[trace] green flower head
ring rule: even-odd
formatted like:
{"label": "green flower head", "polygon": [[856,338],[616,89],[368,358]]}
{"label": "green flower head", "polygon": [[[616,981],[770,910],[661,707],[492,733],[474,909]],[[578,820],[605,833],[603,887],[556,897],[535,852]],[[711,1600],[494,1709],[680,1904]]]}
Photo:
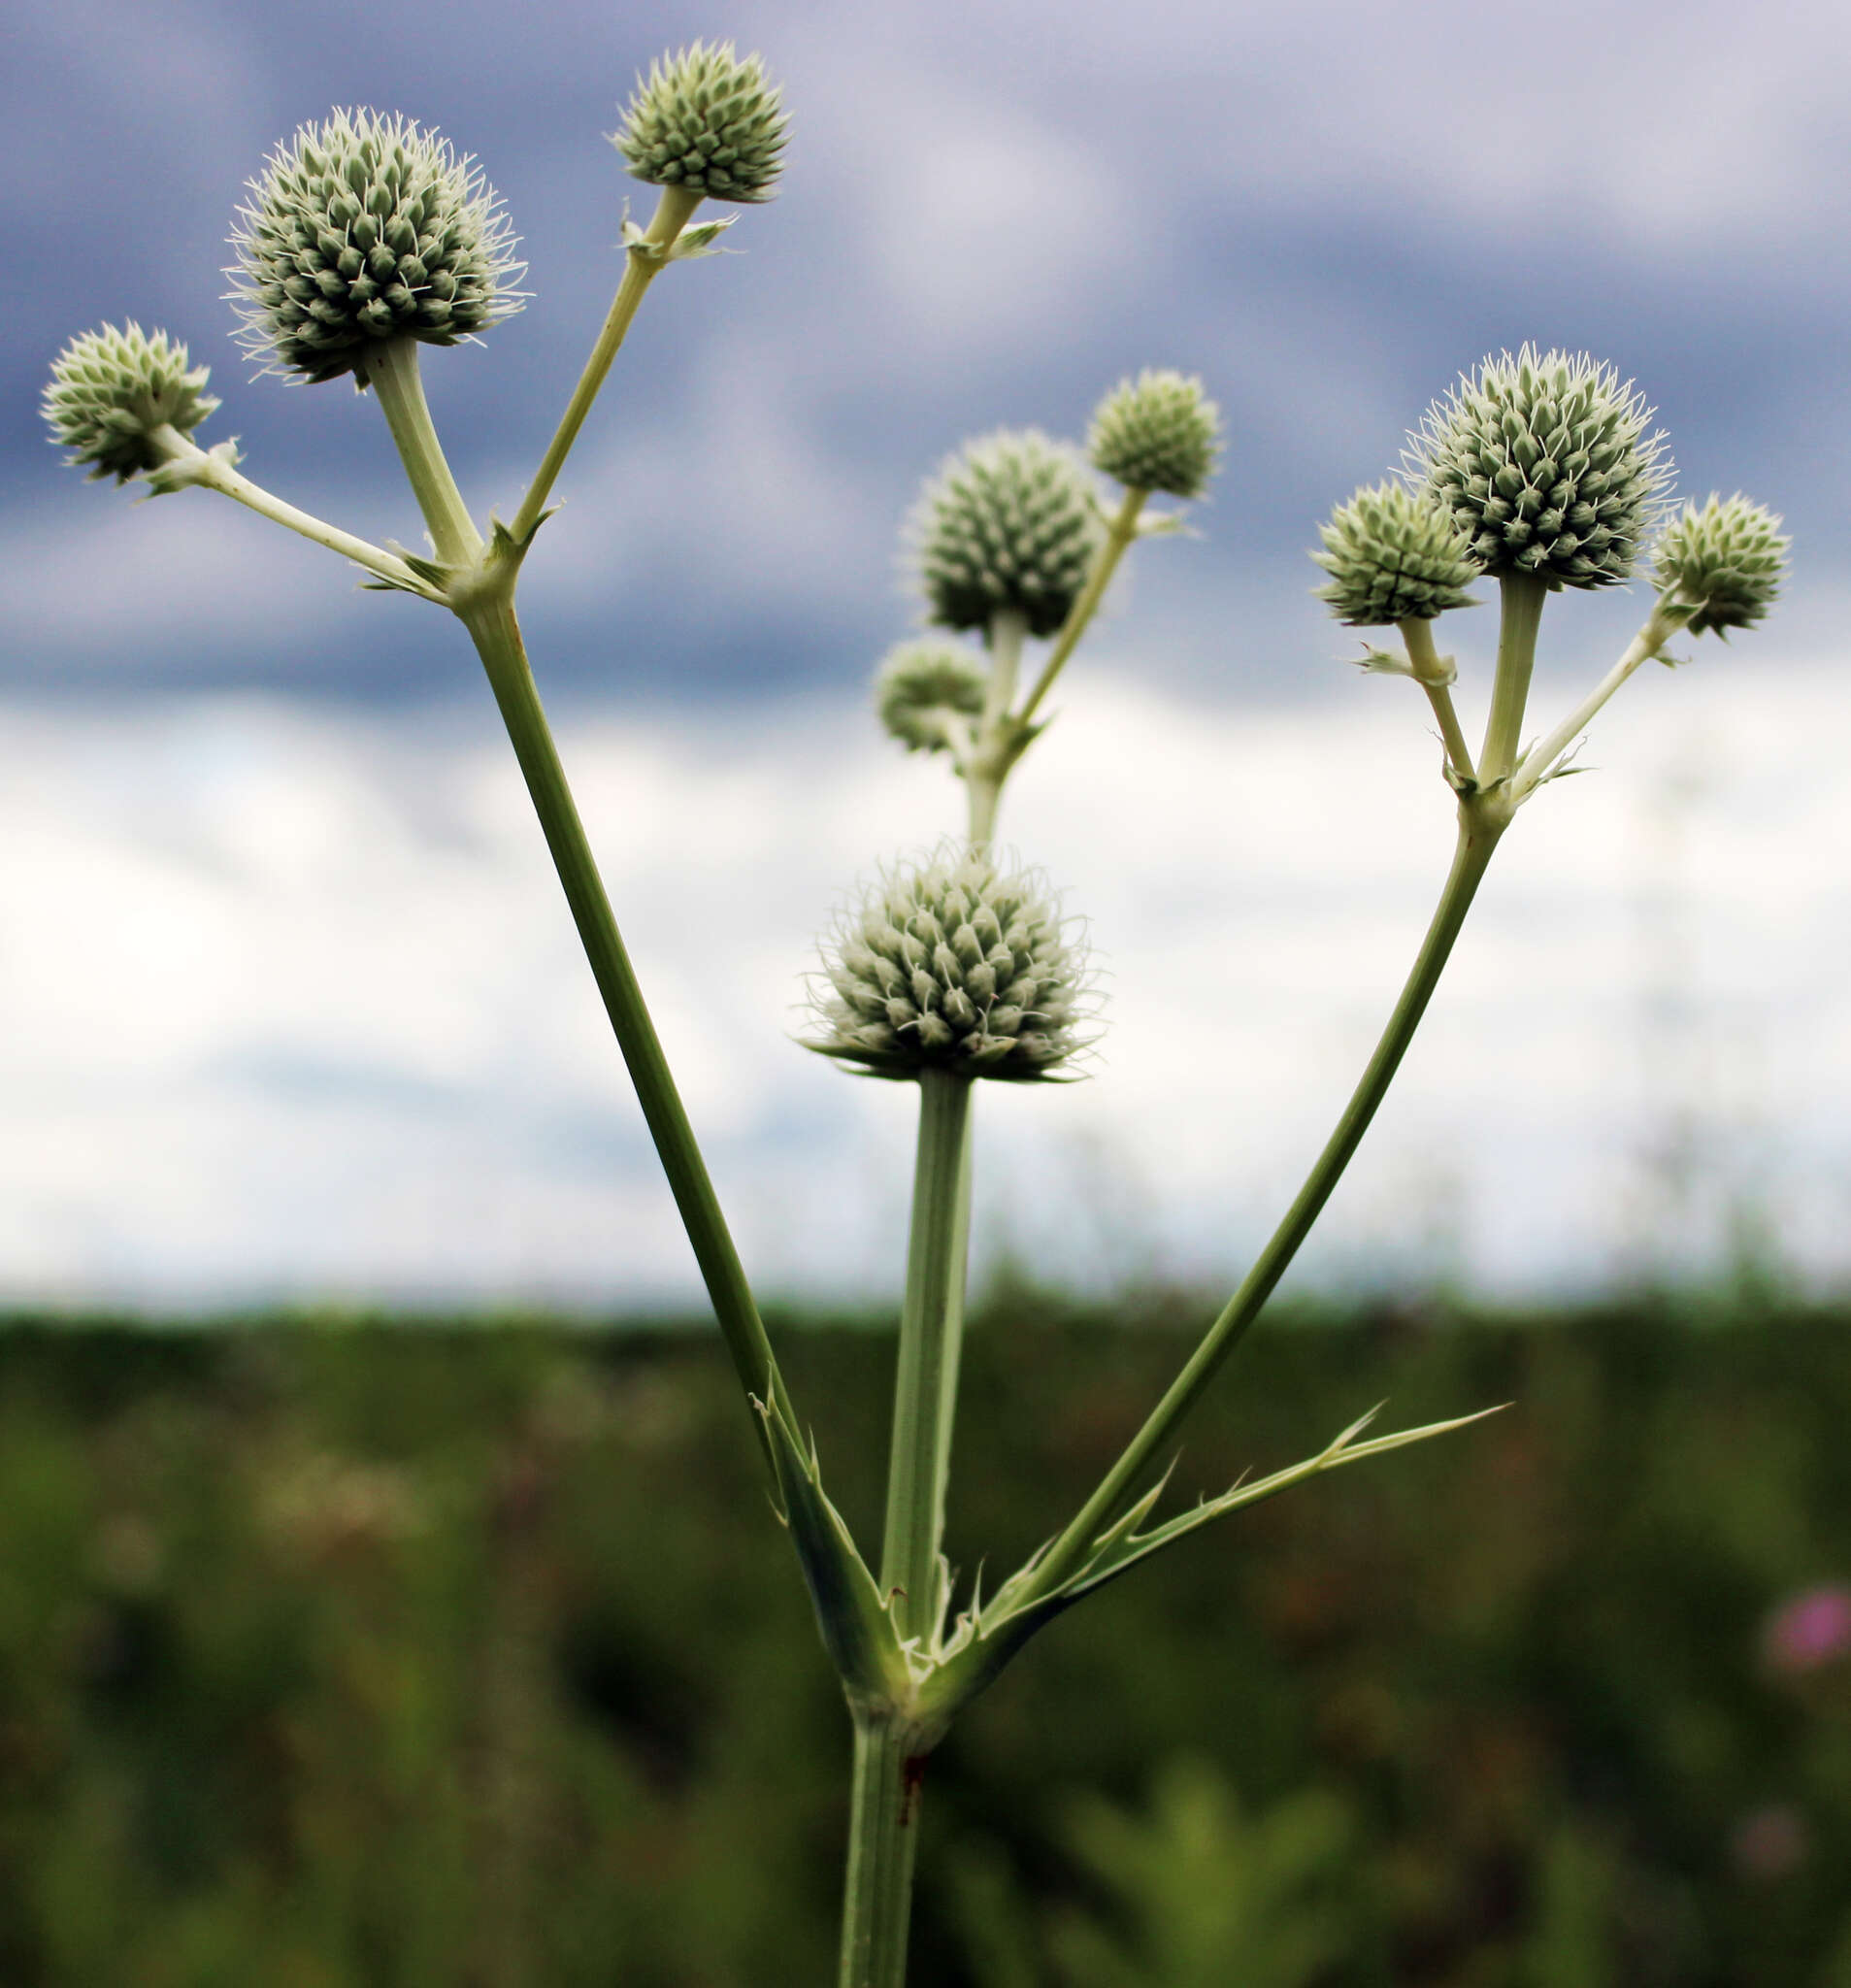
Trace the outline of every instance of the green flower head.
{"label": "green flower head", "polygon": [[1628,580],[1661,514],[1670,472],[1662,434],[1646,432],[1651,411],[1614,369],[1588,356],[1524,347],[1519,353],[1488,358],[1433,411],[1411,440],[1408,469],[1452,514],[1471,544],[1472,555],[1488,575],[1532,574],[1553,586],[1596,589]]}
{"label": "green flower head", "polygon": [[1205,394],[1200,379],[1169,370],[1143,370],[1136,381],[1126,380],[1100,403],[1093,416],[1086,448],[1094,468],[1129,488],[1166,492],[1187,500],[1201,496],[1215,469],[1221,447],[1218,408]]}
{"label": "green flower head", "polygon": [[1034,635],[1046,636],[1059,628],[1082,587],[1104,534],[1095,488],[1077,452],[1033,429],[993,433],[964,445],[927,482],[909,522],[918,579],[932,623],[956,629],[985,629],[998,610],[1020,611]]}
{"label": "green flower head", "polygon": [[164,425],[187,438],[220,404],[205,391],[209,368],[189,368],[187,348],[162,331],[147,334],[131,319],[119,330],[109,324],[74,337],[54,360],[41,406],[55,442],[70,450],[71,465],[89,464],[92,480],[113,475],[120,481],[160,465],[169,453],[153,437]]}
{"label": "green flower head", "polygon": [[1702,509],[1689,504],[1660,539],[1655,554],[1655,580],[1662,594],[1696,611],[1687,625],[1692,634],[1749,627],[1762,620],[1774,601],[1786,571],[1790,539],[1779,532],[1780,517],[1737,494],[1724,502],[1713,492]]}
{"label": "green flower head", "polygon": [[652,63],[647,79],[641,78],[626,110],[622,127],[611,139],[632,175],[652,184],[679,186],[702,197],[744,203],[769,200],[780,172],[789,120],[757,54],[737,58],[732,42],[710,45],[698,41],[675,54]]}
{"label": "green flower head", "polygon": [[1414,494],[1396,482],[1359,489],[1320,529],[1324,549],[1310,553],[1313,561],[1334,577],[1314,591],[1339,621],[1352,626],[1385,626],[1410,619],[1430,620],[1446,611],[1473,604],[1466,588],[1480,575],[1468,540],[1450,514],[1426,494]]}
{"label": "green flower head", "polygon": [[1040,873],[1005,867],[989,856],[946,844],[924,858],[895,865],[842,914],[823,949],[823,971],[812,986],[812,1011],[819,1032],[806,1045],[869,1075],[905,1079],[936,1067],[973,1077],[1026,1081],[1048,1077],[1088,1044],[1092,987],[1086,958]]}
{"label": "green flower head", "polygon": [[949,750],[959,722],[981,715],[988,683],[988,669],[983,657],[949,642],[926,640],[899,644],[883,658],[875,680],[876,711],[887,732],[910,750]]}
{"label": "green flower head", "polygon": [[472,158],[456,154],[447,141],[403,117],[361,109],[333,112],[325,122],[305,126],[273,153],[236,220],[232,242],[239,259],[229,270],[247,353],[278,371],[319,382],[354,371],[370,346],[407,337],[437,346],[454,344],[510,316],[524,299],[513,286],[522,273],[506,212]]}

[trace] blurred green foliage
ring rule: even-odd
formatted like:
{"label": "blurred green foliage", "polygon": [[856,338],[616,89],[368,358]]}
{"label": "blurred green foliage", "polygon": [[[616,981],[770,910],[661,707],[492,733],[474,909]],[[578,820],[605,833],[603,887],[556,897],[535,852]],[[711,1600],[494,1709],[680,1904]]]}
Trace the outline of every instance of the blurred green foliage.
{"label": "blurred green foliage", "polygon": [[[832,1979],[848,1734],[719,1348],[699,1331],[294,1320],[187,1333],[18,1320],[0,1333],[0,1982],[40,1988],[778,1988]],[[1299,1489],[1162,1558],[1055,1625],[950,1736],[927,1778],[914,1971],[923,1988],[1603,1988],[1618,1982],[1845,1988],[1851,1973],[1851,1656],[1770,1672],[1762,1628],[1783,1600],[1851,1572],[1851,1320],[1785,1310],[1686,1315],[1644,1306],[1563,1318],[1482,1320],[1409,1311],[1287,1315],[1255,1334],[1194,1425],[1172,1496],[1184,1499],[1306,1453],[1380,1396],[1399,1425],[1509,1401],[1506,1412],[1463,1434]],[[949,1548],[993,1581],[1067,1515],[1174,1366],[1195,1309],[1153,1295],[1106,1317],[1014,1292],[973,1328]],[[875,1532],[892,1341],[861,1321],[804,1331],[778,1333],[833,1493],[865,1538]]]}

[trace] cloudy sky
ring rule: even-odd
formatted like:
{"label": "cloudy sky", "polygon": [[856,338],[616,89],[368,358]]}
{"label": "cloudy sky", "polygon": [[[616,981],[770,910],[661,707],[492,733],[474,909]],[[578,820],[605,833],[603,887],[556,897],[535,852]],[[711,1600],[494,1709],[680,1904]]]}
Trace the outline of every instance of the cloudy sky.
{"label": "cloudy sky", "polygon": [[[1109,1034],[1087,1085],[983,1101],[983,1246],[1083,1280],[1228,1277],[1287,1201],[1390,1003],[1448,855],[1448,807],[1418,696],[1347,668],[1303,555],[1330,505],[1384,472],[1431,399],[1487,352],[1530,339],[1610,358],[1656,404],[1687,496],[1742,488],[1783,512],[1797,547],[1789,601],[1768,628],[1636,681],[1589,742],[1597,776],[1548,789],[1508,838],[1420,1044],[1306,1264],[1322,1282],[1458,1281],[1504,1296],[1712,1270],[1746,1249],[1823,1286],[1851,1276],[1851,798],[1841,616],[1851,596],[1851,35],[1838,9],[1603,4],[1529,15],[1462,6],[1144,4],[1027,5],[268,9],[75,0],[22,19],[0,91],[12,299],[0,452],[0,1297],[176,1307],[268,1297],[678,1304],[693,1277],[471,652],[445,615],[356,590],[339,561],[198,493],[145,506],[58,468],[34,409],[49,358],[74,330],[130,315],[187,340],[227,403],[202,439],[240,436],[249,475],[366,535],[417,543],[417,519],[370,402],[243,376],[219,272],[231,210],[271,146],[337,103],[404,111],[479,155],[520,231],[534,301],[479,348],[431,355],[425,378],[471,504],[511,511],[610,296],[627,182],[605,140],[639,67],[698,34],[762,49],[795,117],[783,194],[732,231],[741,254],[677,269],[652,294],[524,576],[528,639],[623,922],[747,1258],[768,1292],[845,1299],[892,1286],[907,1193],[907,1096],[827,1069],[789,1044],[812,934],[857,872],[956,822],[948,781],[890,751],[866,715],[866,675],[913,613],[895,574],[896,531],[922,475],[963,437],[1008,423],[1077,434],[1100,392],[1143,363],[1199,371],[1226,415],[1227,468],[1191,539],[1148,546],[1063,685],[1062,715],[1011,791],[1005,829],[1084,912],[1110,977]],[[1623,645],[1645,606],[1635,593],[1551,606],[1535,717],[1550,723]],[[1480,709],[1494,633],[1489,610],[1448,623],[1469,713]]]}

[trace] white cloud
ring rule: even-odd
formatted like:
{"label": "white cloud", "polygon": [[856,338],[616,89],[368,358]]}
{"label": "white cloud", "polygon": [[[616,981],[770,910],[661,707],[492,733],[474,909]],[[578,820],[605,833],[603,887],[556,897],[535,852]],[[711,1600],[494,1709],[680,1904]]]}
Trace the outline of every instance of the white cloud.
{"label": "white cloud", "polygon": [[[0,798],[0,1292],[184,1303],[264,1292],[693,1300],[693,1274],[505,746],[456,723],[307,716],[278,702],[204,700],[82,722],[21,706],[0,711],[11,774]],[[1627,1217],[1659,1198],[1659,1239],[1698,1270],[1721,1251],[1730,1197],[1759,1197],[1796,1261],[1813,1277],[1843,1278],[1851,1161],[1851,944],[1842,851],[1851,845],[1851,773],[1799,745],[1841,730],[1837,676],[1710,649],[1698,667],[1633,685],[1595,735],[1603,773],[1548,790],[1508,837],[1424,1033],[1312,1249],[1311,1274],[1430,1273],[1447,1257],[1494,1287],[1597,1283],[1625,1260]],[[990,1230],[1051,1268],[1227,1277],[1278,1213],[1360,1067],[1415,943],[1449,850],[1448,810],[1417,698],[1374,679],[1316,712],[1256,714],[1188,703],[1091,667],[1011,794],[1007,823],[1088,915],[1110,977],[1109,1027],[1095,1079],[1058,1092],[983,1097],[981,1203]],[[851,1081],[790,1044],[811,936],[856,872],[956,822],[942,770],[890,755],[861,718],[800,708],[746,720],[575,726],[562,743],[623,924],[748,1261],[770,1288],[828,1293],[893,1288],[910,1137],[905,1087]],[[1639,1154],[1681,1125],[1702,1165],[1682,1206]]]}

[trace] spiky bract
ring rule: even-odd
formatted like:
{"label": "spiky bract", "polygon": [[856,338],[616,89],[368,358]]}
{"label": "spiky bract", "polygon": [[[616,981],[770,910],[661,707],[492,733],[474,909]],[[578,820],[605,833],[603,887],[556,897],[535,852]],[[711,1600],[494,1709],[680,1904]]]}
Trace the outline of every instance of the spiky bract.
{"label": "spiky bract", "polygon": [[977,717],[983,711],[989,671],[980,657],[951,643],[927,640],[899,644],[883,658],[875,680],[876,705],[881,722],[890,735],[913,750],[949,750],[953,727],[961,720]]}
{"label": "spiky bract", "polygon": [[1713,492],[1702,510],[1690,504],[1667,530],[1655,549],[1655,579],[1663,595],[1697,610],[1687,624],[1691,634],[1752,626],[1763,618],[1773,602],[1785,574],[1790,539],[1779,532],[1780,518],[1760,505],[1737,494],[1725,501]]}
{"label": "spiky bract", "polygon": [[248,182],[253,198],[238,212],[232,242],[240,259],[230,270],[247,353],[314,382],[353,371],[369,346],[407,337],[434,345],[451,345],[511,315],[523,300],[514,286],[525,267],[512,257],[513,238],[506,213],[473,158],[458,155],[446,140],[406,118],[358,108],[303,127],[272,154],[261,177]]}
{"label": "spiky bract", "polygon": [[807,1045],[871,1075],[903,1079],[933,1066],[969,1077],[1014,1080],[1043,1079],[1087,1044],[1090,982],[1083,946],[1072,938],[1043,877],[949,845],[885,872],[841,917],[823,948],[823,973],[811,995],[819,1032]]}
{"label": "spiky bract", "polygon": [[1187,499],[1200,497],[1214,472],[1221,446],[1218,409],[1205,394],[1200,379],[1173,371],[1144,369],[1136,381],[1126,380],[1098,405],[1089,427],[1087,449],[1093,467],[1130,488],[1164,492]]}
{"label": "spiky bract", "polygon": [[1575,354],[1525,346],[1514,358],[1507,352],[1489,358],[1430,413],[1425,425],[1410,438],[1409,468],[1455,516],[1486,573],[1534,575],[1553,585],[1594,589],[1628,580],[1660,514],[1669,472],[1662,434],[1646,432],[1651,411],[1611,366]]}
{"label": "spiky bract", "polygon": [[708,198],[745,203],[768,201],[779,174],[789,120],[781,106],[781,92],[767,80],[760,55],[736,56],[732,42],[711,45],[698,41],[670,57],[658,58],[638,84],[625,111],[623,126],[611,139],[633,176],[652,184],[679,186]]}
{"label": "spiky bract", "polygon": [[952,628],[986,628],[998,610],[1020,611],[1034,635],[1047,635],[1059,628],[1083,585],[1104,532],[1094,486],[1076,451],[1033,430],[1000,430],[969,443],[943,462],[924,487],[909,523],[930,621]]}
{"label": "spiky bract", "polygon": [[1426,494],[1414,494],[1396,482],[1361,488],[1320,529],[1324,549],[1309,554],[1333,579],[1313,591],[1341,622],[1354,626],[1384,626],[1409,619],[1429,620],[1449,610],[1473,604],[1466,588],[1479,574],[1467,538],[1450,514]]}
{"label": "spiky bract", "polygon": [[40,405],[56,442],[71,450],[71,465],[89,464],[91,480],[113,475],[120,481],[160,465],[167,453],[151,437],[164,425],[187,438],[220,405],[205,391],[209,368],[189,368],[187,347],[160,330],[148,334],[132,319],[120,329],[109,324],[73,337],[55,359]]}

